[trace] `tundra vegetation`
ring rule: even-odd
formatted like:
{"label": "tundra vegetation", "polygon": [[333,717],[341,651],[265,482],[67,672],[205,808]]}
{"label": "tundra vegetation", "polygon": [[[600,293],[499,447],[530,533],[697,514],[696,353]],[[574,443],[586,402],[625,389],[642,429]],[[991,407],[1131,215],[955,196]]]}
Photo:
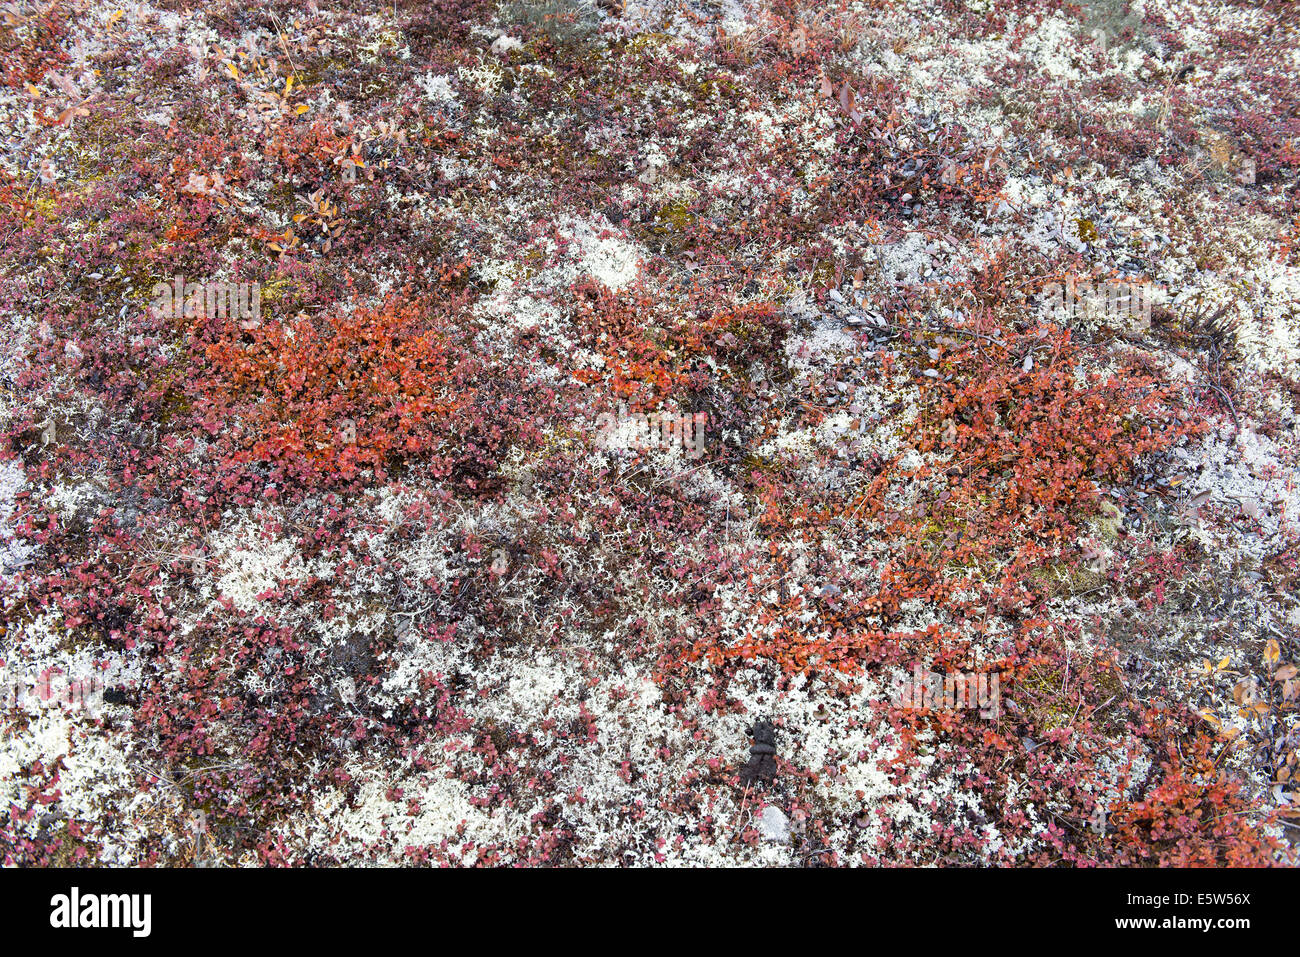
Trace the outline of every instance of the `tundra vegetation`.
{"label": "tundra vegetation", "polygon": [[[1294,862],[1297,829],[1300,323],[1300,36],[1286,1],[1151,0],[1075,5],[1037,0],[514,0],[33,2],[0,11],[0,287],[7,305],[0,345],[0,662],[9,675],[113,676],[100,709],[9,695],[0,709],[0,859],[6,864],[1251,865]],[[903,707],[895,690],[914,672],[998,676],[998,708]],[[1044,288],[1151,283],[1150,322],[1040,307]],[[668,414],[705,426],[698,441],[602,441],[611,422]],[[258,306],[152,308],[176,279],[257,292]]]}

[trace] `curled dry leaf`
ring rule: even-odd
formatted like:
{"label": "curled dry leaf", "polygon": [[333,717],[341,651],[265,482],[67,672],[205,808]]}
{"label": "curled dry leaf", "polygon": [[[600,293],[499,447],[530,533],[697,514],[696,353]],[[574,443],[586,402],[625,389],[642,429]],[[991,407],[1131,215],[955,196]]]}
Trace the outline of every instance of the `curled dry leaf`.
{"label": "curled dry leaf", "polygon": [[1242,679],[1236,683],[1233,689],[1233,695],[1234,703],[1240,706],[1244,706],[1249,705],[1252,701],[1254,696],[1253,687],[1253,681],[1250,679]]}

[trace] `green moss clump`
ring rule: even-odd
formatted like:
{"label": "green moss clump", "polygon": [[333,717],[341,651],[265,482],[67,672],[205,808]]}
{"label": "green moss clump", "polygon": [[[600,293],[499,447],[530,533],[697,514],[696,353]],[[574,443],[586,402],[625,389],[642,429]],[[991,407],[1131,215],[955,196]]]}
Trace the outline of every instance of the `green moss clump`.
{"label": "green moss clump", "polygon": [[655,218],[656,225],[662,231],[674,231],[680,233],[686,232],[695,225],[697,218],[684,201],[676,201],[665,206],[658,211]]}
{"label": "green moss clump", "polygon": [[834,283],[836,274],[835,264],[830,260],[825,259],[817,261],[809,276],[809,280],[813,286],[828,286]]}
{"label": "green moss clump", "polygon": [[740,91],[736,83],[726,76],[719,75],[705,78],[696,85],[696,100],[710,100],[716,97],[730,99],[736,96]]}
{"label": "green moss clump", "polygon": [[643,230],[643,238],[649,243],[657,243],[662,251],[666,253],[676,252],[688,247],[691,243],[691,234],[699,218],[692,212],[688,203],[682,200],[677,200],[669,203],[658,210],[649,226]]}

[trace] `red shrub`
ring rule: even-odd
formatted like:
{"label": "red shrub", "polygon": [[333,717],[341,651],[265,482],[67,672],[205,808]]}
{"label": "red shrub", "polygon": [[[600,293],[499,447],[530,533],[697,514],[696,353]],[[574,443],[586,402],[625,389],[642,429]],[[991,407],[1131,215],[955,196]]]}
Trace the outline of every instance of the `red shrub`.
{"label": "red shrub", "polygon": [[[435,308],[426,303],[392,297],[379,309],[362,308],[351,314],[319,322],[304,318],[261,325],[248,339],[227,336],[203,349],[213,374],[204,387],[209,428],[233,427],[236,447],[234,462],[266,461],[305,478],[318,479],[332,472],[347,480],[363,468],[381,469],[412,457],[431,458],[436,472],[448,474],[458,460],[502,445],[500,429],[476,420],[474,373],[478,369],[449,321],[457,303]],[[487,433],[478,444],[473,439],[480,430]]]}

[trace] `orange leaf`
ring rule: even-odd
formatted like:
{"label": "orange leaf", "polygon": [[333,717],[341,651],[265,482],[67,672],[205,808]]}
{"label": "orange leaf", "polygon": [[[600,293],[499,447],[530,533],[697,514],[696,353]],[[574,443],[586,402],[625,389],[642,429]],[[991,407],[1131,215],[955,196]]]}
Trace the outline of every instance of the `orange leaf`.
{"label": "orange leaf", "polygon": [[1280,658],[1280,647],[1276,639],[1269,639],[1265,649],[1263,658],[1266,665],[1270,667],[1275,667]]}

